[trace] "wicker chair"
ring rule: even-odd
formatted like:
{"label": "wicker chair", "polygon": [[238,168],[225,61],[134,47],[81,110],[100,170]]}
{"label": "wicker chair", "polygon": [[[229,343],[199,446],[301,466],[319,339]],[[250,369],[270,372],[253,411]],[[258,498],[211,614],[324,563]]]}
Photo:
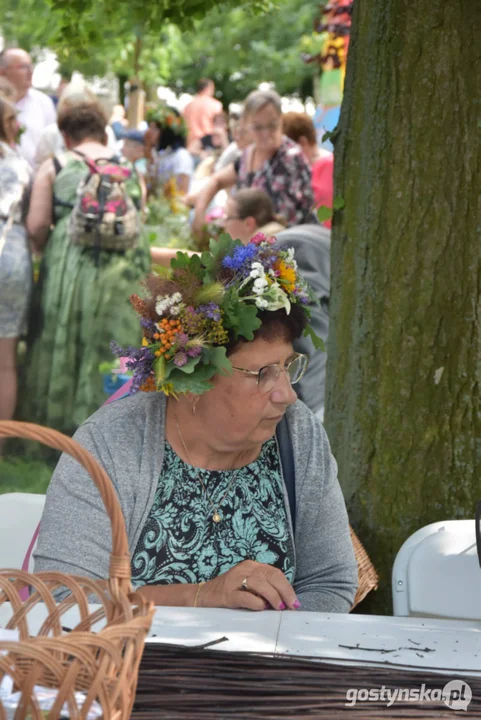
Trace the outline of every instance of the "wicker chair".
{"label": "wicker chair", "polygon": [[351,610],[363,600],[371,590],[377,589],[378,585],[378,575],[363,545],[352,528],[350,526],[350,532],[356,558],[358,565],[358,589]]}

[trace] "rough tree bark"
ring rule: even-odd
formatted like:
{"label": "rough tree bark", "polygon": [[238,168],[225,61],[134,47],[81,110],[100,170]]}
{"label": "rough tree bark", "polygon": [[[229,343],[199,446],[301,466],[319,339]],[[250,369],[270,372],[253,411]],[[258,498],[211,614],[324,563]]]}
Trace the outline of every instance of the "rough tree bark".
{"label": "rough tree bark", "polygon": [[343,105],[335,148],[335,194],[343,196],[346,208],[335,215],[332,245],[332,282],[328,352],[326,424],[352,521],[381,575],[381,587],[371,609],[391,614],[390,577],[394,557],[404,540],[421,526],[438,520],[474,517],[474,504],[481,496],[481,153],[481,4],[475,0],[356,0]]}

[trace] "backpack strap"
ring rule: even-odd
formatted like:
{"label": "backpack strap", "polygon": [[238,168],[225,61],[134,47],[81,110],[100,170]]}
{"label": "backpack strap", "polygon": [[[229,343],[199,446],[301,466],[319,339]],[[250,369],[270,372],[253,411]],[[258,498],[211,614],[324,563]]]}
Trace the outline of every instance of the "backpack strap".
{"label": "backpack strap", "polygon": [[284,481],[288,498],[293,532],[295,535],[296,515],[296,500],[295,477],[295,469],[291,436],[286,415],[285,414],[277,426],[276,435],[279,448],[279,452]]}
{"label": "backpack strap", "polygon": [[62,168],[59,158],[55,155],[54,154],[53,161],[55,172],[55,177],[61,172]]}
{"label": "backpack strap", "polygon": [[[52,219],[52,225],[56,225],[55,212],[55,207],[65,207],[69,209],[73,209],[74,205],[70,203],[60,200],[56,195],[53,189],[53,196]],[[52,159],[54,167],[55,173],[55,179],[59,174],[62,170],[64,166],[55,154]]]}

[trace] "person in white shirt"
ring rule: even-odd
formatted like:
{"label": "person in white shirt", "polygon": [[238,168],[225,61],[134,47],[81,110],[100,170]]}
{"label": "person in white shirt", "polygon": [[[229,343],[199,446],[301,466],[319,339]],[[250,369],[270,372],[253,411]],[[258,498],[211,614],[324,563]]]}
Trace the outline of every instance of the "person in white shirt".
{"label": "person in white shirt", "polygon": [[9,48],[0,53],[0,74],[9,80],[17,91],[17,100],[16,105],[19,123],[25,128],[20,140],[19,149],[20,153],[33,167],[35,163],[36,148],[44,128],[56,121],[56,112],[52,100],[45,94],[32,87],[32,80],[33,68],[31,58],[27,52],[19,48]]}

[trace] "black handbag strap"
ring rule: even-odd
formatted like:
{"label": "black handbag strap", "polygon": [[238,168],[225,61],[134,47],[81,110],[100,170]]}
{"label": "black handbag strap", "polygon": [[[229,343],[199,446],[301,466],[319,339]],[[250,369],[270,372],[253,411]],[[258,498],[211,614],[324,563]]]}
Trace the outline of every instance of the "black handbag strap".
{"label": "black handbag strap", "polygon": [[289,503],[293,533],[295,533],[296,517],[296,500],[295,477],[295,470],[292,441],[286,414],[277,425],[276,433],[283,475]]}

